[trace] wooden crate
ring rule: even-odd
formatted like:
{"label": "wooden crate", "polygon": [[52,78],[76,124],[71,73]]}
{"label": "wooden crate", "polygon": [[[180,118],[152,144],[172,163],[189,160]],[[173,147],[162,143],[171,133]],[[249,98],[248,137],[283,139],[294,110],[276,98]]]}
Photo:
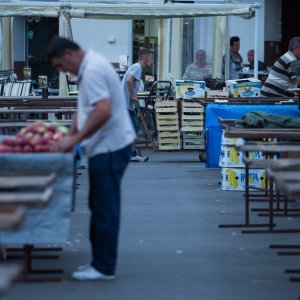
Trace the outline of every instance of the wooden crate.
{"label": "wooden crate", "polygon": [[155,109],[156,113],[174,113],[178,112],[177,101],[156,101],[155,105]]}
{"label": "wooden crate", "polygon": [[204,130],[204,119],[203,112],[204,114],[204,109],[199,103],[195,102],[188,101],[184,101],[182,102],[181,113],[181,131],[184,132],[200,132]]}
{"label": "wooden crate", "polygon": [[183,149],[186,150],[204,150],[205,148],[205,134],[202,130],[202,132],[198,132],[192,131],[191,132],[187,131],[186,132],[182,132],[182,141]]}
{"label": "wooden crate", "polygon": [[159,150],[177,150],[181,149],[181,141],[179,123],[179,119],[177,101],[157,101],[155,105],[156,116],[156,120],[158,136],[158,146]]}
{"label": "wooden crate", "polygon": [[200,143],[192,142],[183,141],[182,144],[183,149],[186,150],[205,150],[205,145],[204,143]]}
{"label": "wooden crate", "polygon": [[159,150],[180,150],[181,148],[181,142],[177,143],[165,143],[159,144]]}

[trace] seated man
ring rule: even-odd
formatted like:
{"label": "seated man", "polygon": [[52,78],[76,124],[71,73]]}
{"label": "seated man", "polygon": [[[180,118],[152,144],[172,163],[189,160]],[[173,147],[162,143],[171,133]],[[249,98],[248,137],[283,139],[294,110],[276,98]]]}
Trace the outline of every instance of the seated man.
{"label": "seated man", "polygon": [[[254,69],[254,49],[250,49],[247,54],[249,65],[249,69],[253,71]],[[262,71],[266,72],[268,71],[266,66],[263,62],[258,60],[258,71]]]}
{"label": "seated man", "polygon": [[206,53],[204,50],[200,49],[196,52],[195,58],[195,62],[189,65],[188,65],[182,78],[184,80],[192,80],[201,81],[206,79],[207,78],[211,78],[212,69],[211,68],[207,63],[206,65]]}
{"label": "seated man", "polygon": [[298,87],[298,83],[299,77],[297,77],[297,66],[300,59],[300,37],[295,37],[290,40],[288,52],[283,55],[275,62],[265,83],[261,90],[261,95],[265,97],[294,97],[294,93],[288,90]]}

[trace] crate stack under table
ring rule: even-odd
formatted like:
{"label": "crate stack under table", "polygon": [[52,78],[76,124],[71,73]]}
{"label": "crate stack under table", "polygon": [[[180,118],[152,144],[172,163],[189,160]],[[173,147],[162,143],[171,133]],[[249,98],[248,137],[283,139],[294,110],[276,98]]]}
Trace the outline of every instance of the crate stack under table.
{"label": "crate stack under table", "polygon": [[156,117],[156,121],[158,137],[158,144],[159,150],[177,150],[181,149],[181,143],[179,125],[179,121],[178,108],[177,101],[171,101],[156,101],[155,107]]}
{"label": "crate stack under table", "polygon": [[181,111],[181,129],[182,135],[183,149],[188,150],[192,149],[197,150],[204,150],[205,148],[204,120],[204,108],[199,103],[188,100],[182,100]]}
{"label": "crate stack under table", "polygon": [[[224,130],[222,134],[221,145],[221,149],[220,154],[219,165],[222,169],[221,176],[221,183],[222,181],[221,190],[228,190],[245,191],[245,166],[243,162],[244,153],[236,150],[233,146],[244,145],[244,140],[240,138],[229,138],[225,137]],[[265,169],[249,169],[249,180],[251,188],[265,188]],[[263,157],[262,153],[258,151],[250,151],[249,154],[249,158],[254,159],[262,159]]]}

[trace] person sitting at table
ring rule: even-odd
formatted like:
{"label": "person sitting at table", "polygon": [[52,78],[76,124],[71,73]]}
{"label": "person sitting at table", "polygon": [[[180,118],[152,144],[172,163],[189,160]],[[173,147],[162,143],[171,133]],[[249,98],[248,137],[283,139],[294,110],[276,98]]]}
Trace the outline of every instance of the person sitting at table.
{"label": "person sitting at table", "polygon": [[295,37],[290,40],[289,45],[288,51],[277,60],[274,64],[266,81],[263,86],[261,90],[261,96],[266,97],[294,97],[294,93],[287,90],[297,88],[299,81],[299,76],[297,79],[297,74],[296,67],[299,62],[300,56],[300,37]]}
{"label": "person sitting at table", "polygon": [[184,80],[192,80],[201,81],[206,79],[207,78],[211,78],[212,69],[206,62],[206,53],[204,50],[200,49],[196,51],[195,60],[195,62],[187,66],[187,67],[182,78]]}
{"label": "person sitting at table", "polygon": [[[249,64],[249,70],[254,71],[254,49],[250,49],[247,54],[247,56]],[[258,60],[258,71],[264,72],[268,72],[266,65],[262,61]]]}

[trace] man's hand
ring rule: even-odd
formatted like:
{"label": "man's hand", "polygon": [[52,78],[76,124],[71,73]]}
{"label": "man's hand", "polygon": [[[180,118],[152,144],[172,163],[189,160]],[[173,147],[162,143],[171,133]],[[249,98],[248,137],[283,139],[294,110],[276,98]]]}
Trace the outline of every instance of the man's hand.
{"label": "man's hand", "polygon": [[77,144],[78,140],[76,136],[77,135],[67,135],[61,139],[56,143],[51,146],[51,151],[56,152],[65,152],[71,150]]}

